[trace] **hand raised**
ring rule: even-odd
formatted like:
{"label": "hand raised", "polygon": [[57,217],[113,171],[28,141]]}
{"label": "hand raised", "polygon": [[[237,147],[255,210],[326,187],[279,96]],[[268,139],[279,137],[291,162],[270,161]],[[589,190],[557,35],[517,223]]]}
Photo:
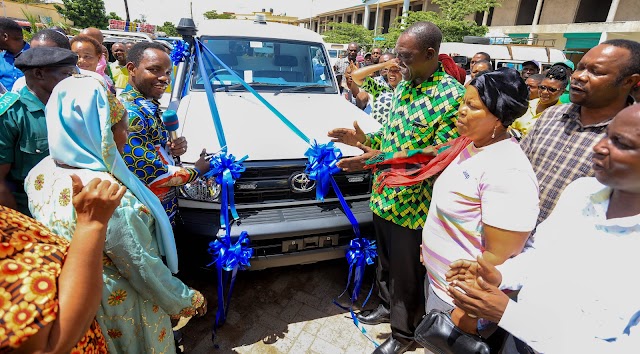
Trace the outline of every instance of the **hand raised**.
{"label": "hand raised", "polygon": [[200,157],[195,163],[195,167],[200,173],[200,177],[210,171],[210,163],[206,158],[206,148],[201,151]]}
{"label": "hand raised", "polygon": [[98,178],[94,178],[84,187],[80,178],[75,174],[71,175],[73,194],[73,204],[76,211],[78,223],[97,223],[102,226],[106,225],[116,209],[120,204],[122,198],[127,190],[126,186],[121,186],[117,183],[113,183],[107,180],[102,180]]}
{"label": "hand raised", "polygon": [[328,137],[331,137],[333,142],[338,142],[343,143],[347,145],[353,146],[357,146],[358,143],[364,144],[366,140],[365,134],[359,126],[356,120],[353,122],[354,128],[355,129],[341,128],[334,129],[328,132]]}
{"label": "hand raised", "polygon": [[349,158],[343,158],[335,165],[340,168],[344,171],[349,172],[359,171],[363,170],[367,160],[371,158],[376,156],[381,153],[379,150],[374,150],[358,142],[356,145],[359,148],[364,151],[364,154],[357,156]]}

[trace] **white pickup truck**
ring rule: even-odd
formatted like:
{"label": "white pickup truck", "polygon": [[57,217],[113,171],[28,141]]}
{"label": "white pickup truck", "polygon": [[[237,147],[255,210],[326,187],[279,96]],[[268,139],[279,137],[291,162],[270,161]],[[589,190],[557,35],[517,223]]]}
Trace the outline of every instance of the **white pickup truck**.
{"label": "white pickup truck", "polygon": [[[172,96],[172,106],[176,106],[180,122],[179,135],[186,137],[191,149],[182,158],[183,164],[190,165],[196,161],[202,148],[214,153],[220,149],[205,90],[204,80],[209,80],[213,86],[215,102],[219,111],[229,153],[237,157],[250,156],[245,163],[247,169],[235,184],[235,203],[241,219],[230,229],[233,237],[244,231],[248,232],[254,252],[250,269],[256,270],[270,267],[309,263],[342,257],[354,233],[332,192],[322,203],[315,199],[315,184],[305,173],[307,144],[288,128],[232,75],[211,58],[212,66],[206,65],[207,77],[202,77],[196,64],[182,63],[178,68]],[[197,36],[184,37],[188,42],[196,38],[310,138],[322,143],[328,142],[327,131],[337,127],[352,127],[356,119],[365,131],[377,131],[380,125],[340,95],[325,45],[318,33],[296,26],[258,21],[234,20],[205,20],[198,25]],[[205,265],[211,261],[206,251],[208,243],[216,237],[219,229],[219,186],[212,179],[196,181],[181,188],[180,211],[184,224],[177,238],[182,261]],[[336,174],[335,179],[365,233],[370,226],[372,215],[368,205],[371,184],[369,172]],[[196,29],[183,18],[177,30],[194,35]],[[338,144],[345,157],[362,153],[359,149]]]}

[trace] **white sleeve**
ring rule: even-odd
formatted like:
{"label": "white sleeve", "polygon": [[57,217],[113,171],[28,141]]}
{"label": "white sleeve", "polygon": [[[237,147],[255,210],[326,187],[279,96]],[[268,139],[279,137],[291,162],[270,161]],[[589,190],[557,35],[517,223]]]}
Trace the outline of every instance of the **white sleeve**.
{"label": "white sleeve", "polygon": [[505,230],[527,232],[534,229],[539,211],[538,185],[536,176],[520,169],[510,169],[485,173],[481,181],[481,187],[482,223]]}
{"label": "white sleeve", "polygon": [[640,347],[640,329],[637,325],[630,327],[628,333],[622,333],[618,338],[604,339],[586,335],[574,321],[574,317],[550,314],[547,308],[518,303],[510,300],[498,325],[540,353],[550,354],[571,353],[594,353],[636,353]]}

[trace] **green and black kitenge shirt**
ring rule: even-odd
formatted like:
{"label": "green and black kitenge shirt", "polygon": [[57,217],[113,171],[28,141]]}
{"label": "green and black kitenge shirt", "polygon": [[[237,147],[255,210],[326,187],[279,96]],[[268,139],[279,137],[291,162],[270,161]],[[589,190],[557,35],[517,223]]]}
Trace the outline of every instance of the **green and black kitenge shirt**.
{"label": "green and black kitenge shirt", "polygon": [[[368,144],[373,148],[386,153],[402,150],[421,149],[431,145],[441,144],[459,136],[455,124],[458,108],[463,98],[465,89],[457,80],[447,74],[440,67],[430,79],[416,86],[408,81],[402,81],[395,90],[392,100],[392,107],[387,121],[379,131],[368,134]],[[384,219],[411,229],[421,229],[425,222],[430,203],[433,183],[431,178],[412,186],[392,188],[385,187],[380,194],[373,190],[369,204],[374,213]]]}

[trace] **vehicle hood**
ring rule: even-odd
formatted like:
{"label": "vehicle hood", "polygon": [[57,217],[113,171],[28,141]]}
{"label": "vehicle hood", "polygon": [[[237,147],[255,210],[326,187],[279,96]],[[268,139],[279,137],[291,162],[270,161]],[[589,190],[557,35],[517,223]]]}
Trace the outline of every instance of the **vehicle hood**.
{"label": "vehicle hood", "polygon": [[[250,92],[216,92],[215,98],[227,143],[227,151],[238,158],[248,155],[252,161],[291,159],[305,159],[304,155],[309,145],[288,128],[284,123]],[[335,128],[353,128],[353,122],[357,121],[364,132],[373,132],[380,129],[380,124],[361,110],[337,94],[284,93],[277,95],[268,92],[260,94],[308,137],[322,143],[331,141],[327,136],[328,131]],[[178,110],[180,125],[177,135],[186,137],[188,144],[188,151],[180,158],[184,162],[195,162],[204,147],[209,153],[219,151],[221,147],[218,141],[205,92],[192,92],[181,100]],[[363,153],[360,149],[337,143],[344,156],[354,156]]]}

